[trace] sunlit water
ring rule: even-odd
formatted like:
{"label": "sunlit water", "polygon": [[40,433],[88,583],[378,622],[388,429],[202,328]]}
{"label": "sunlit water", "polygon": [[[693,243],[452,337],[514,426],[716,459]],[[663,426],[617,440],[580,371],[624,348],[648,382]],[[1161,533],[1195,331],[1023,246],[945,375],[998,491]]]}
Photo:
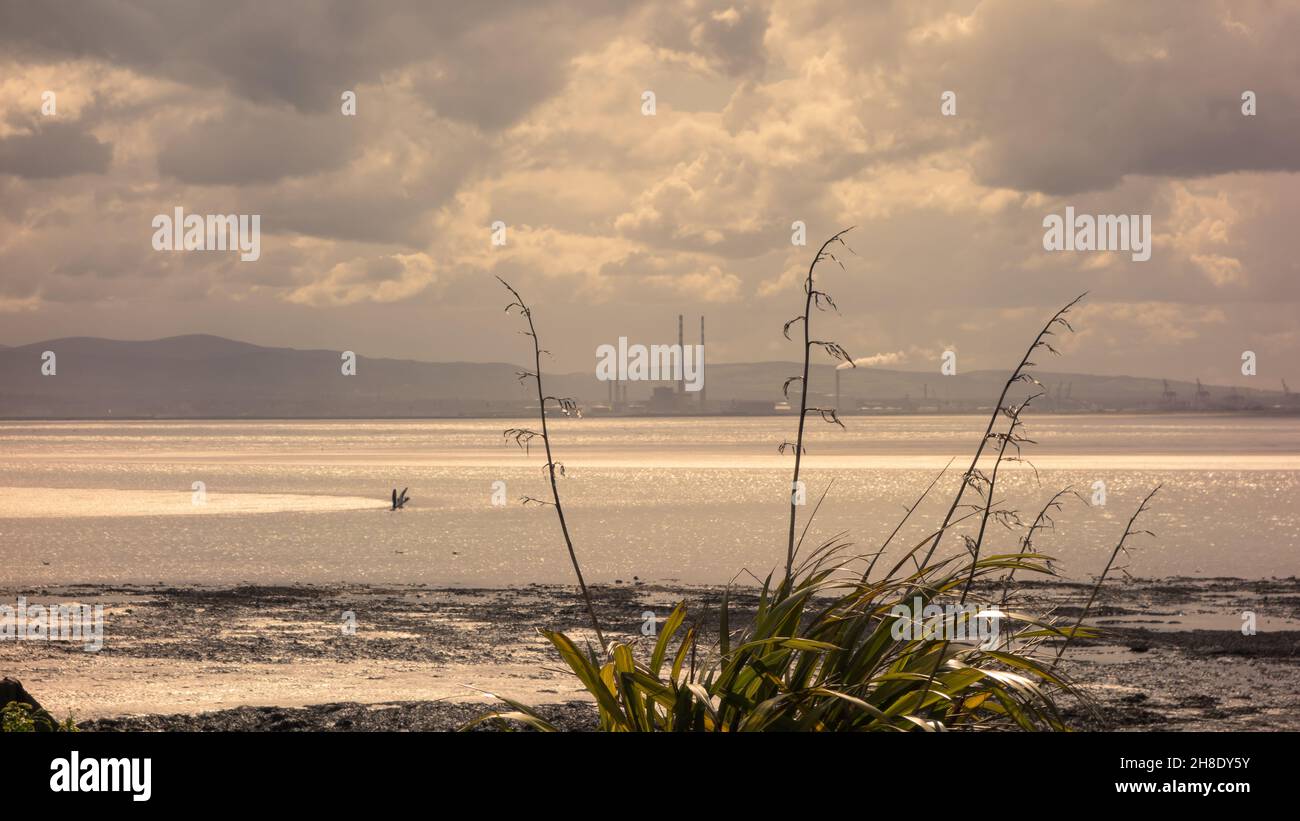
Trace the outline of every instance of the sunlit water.
{"label": "sunlit water", "polygon": [[[0,423],[0,584],[99,582],[187,583],[394,582],[484,586],[569,581],[572,573],[552,509],[519,503],[523,495],[549,499],[540,447],[527,453],[502,440],[501,430],[529,421],[441,421]],[[1105,506],[1069,499],[1038,547],[1058,557],[1067,576],[1084,577],[1099,571],[1139,499],[1158,482],[1165,485],[1143,525],[1158,535],[1138,539],[1128,568],[1135,576],[1291,576],[1300,567],[1300,417],[1094,415],[1032,417],[1027,432],[1040,443],[1025,450],[1034,466],[1003,466],[997,497],[1029,519],[1055,490],[1070,484],[1091,501],[1095,482],[1105,482]],[[792,417],[732,419],[583,419],[552,422],[556,458],[567,467],[559,486],[584,571],[591,580],[725,582],[745,569],[761,575],[784,558],[790,459],[776,450],[793,433]],[[827,485],[833,482],[808,535],[809,544],[844,531],[864,552],[876,549],[940,468],[955,457],[951,471],[895,539],[895,546],[909,545],[938,523],[987,421],[976,416],[849,418],[847,430],[816,422],[804,461],[809,501],[800,511],[800,529]],[[991,524],[992,549],[1015,549],[1020,534]],[[409,487],[413,501],[401,513],[387,511],[392,487]],[[493,506],[493,485],[504,481],[508,505]],[[961,549],[955,533],[943,550]]]}

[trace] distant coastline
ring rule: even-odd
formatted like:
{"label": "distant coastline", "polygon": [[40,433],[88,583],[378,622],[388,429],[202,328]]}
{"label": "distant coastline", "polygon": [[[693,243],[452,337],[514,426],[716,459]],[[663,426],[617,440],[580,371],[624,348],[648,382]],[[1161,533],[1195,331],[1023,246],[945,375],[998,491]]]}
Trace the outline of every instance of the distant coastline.
{"label": "distant coastline", "polygon": [[[536,399],[518,381],[519,366],[508,362],[437,362],[374,358],[337,351],[270,348],[213,336],[195,335],[147,341],[69,338],[0,349],[0,419],[46,420],[289,419],[446,419],[507,418],[536,415]],[[783,361],[709,362],[699,392],[673,381],[603,381],[592,370],[579,372],[547,372],[548,391],[575,400],[585,415],[633,418],[784,416],[792,413],[782,387],[801,364]],[[1039,385],[1017,384],[1008,401],[1021,401],[1031,390],[1040,394],[1032,413],[1300,413],[1300,398],[1279,375],[1261,376],[1249,387],[1143,377],[1038,371]],[[813,364],[809,370],[809,401],[845,416],[988,414],[1007,374],[1000,369],[960,370],[955,374]]]}
{"label": "distant coastline", "polygon": [[[521,407],[513,412],[431,415],[286,415],[176,416],[156,415],[58,416],[16,416],[0,415],[0,422],[93,422],[116,421],[130,422],[211,421],[250,422],[373,421],[500,420],[536,415],[536,408]],[[1106,408],[1091,410],[1036,411],[1025,415],[1062,416],[1184,416],[1281,417],[1286,418],[1300,416],[1300,406],[1293,408],[1272,408],[1181,410]],[[795,417],[794,411],[744,412],[722,410],[715,412],[674,413],[670,412],[620,413],[593,413],[584,411],[584,416],[595,418],[656,419],[669,418],[696,419],[767,417]],[[946,411],[846,411],[839,414],[841,418],[985,416],[991,411],[990,407]],[[550,411],[547,416],[563,416]]]}

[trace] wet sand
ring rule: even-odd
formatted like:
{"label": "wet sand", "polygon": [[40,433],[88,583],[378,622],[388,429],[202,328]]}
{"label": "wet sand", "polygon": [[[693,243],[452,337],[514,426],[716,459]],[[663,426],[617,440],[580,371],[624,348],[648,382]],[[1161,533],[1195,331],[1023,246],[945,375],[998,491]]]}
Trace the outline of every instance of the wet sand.
{"label": "wet sand", "polygon": [[[0,671],[19,680],[60,719],[70,714],[87,730],[452,730],[497,704],[487,693],[498,693],[536,706],[566,729],[589,729],[595,713],[537,629],[559,628],[579,638],[588,636],[580,598],[568,587],[539,585],[501,590],[359,585],[226,588],[75,585],[0,591],[0,602],[12,604],[22,595],[31,603],[105,604],[104,647],[94,654],[67,642],[0,641]],[[1107,630],[1100,639],[1076,642],[1067,651],[1064,668],[1096,703],[1067,705],[1071,725],[1083,730],[1300,730],[1300,580],[1177,579],[1107,583],[1089,621]],[[668,587],[631,582],[592,589],[608,633],[637,637],[648,611],[663,619],[680,598],[708,631],[715,622],[721,589],[712,587]],[[1022,605],[1072,619],[1087,596],[1087,585],[1033,582],[1022,587]],[[754,606],[753,590],[733,592],[733,625],[743,622]],[[1242,611],[1256,612],[1258,634],[1241,634]]]}

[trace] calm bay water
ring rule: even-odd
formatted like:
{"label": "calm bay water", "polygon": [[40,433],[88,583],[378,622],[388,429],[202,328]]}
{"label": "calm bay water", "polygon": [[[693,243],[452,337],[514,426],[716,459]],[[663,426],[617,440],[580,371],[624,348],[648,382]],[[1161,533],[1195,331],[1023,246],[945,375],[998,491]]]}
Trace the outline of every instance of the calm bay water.
{"label": "calm bay water", "polygon": [[[0,422],[0,585],[96,582],[189,583],[393,582],[491,586],[570,581],[572,571],[551,509],[519,504],[520,496],[549,497],[540,448],[527,453],[501,439],[502,429],[533,424],[525,420],[211,422]],[[1129,570],[1137,576],[1292,576],[1300,569],[1300,417],[1092,415],[1031,417],[1027,432],[1040,443],[1025,452],[1038,471],[1017,464],[1003,470],[998,496],[1029,519],[1060,486],[1071,485],[1091,499],[1094,481],[1106,483],[1104,508],[1070,500],[1038,548],[1059,557],[1064,574],[1079,578],[1098,572],[1135,506],[1152,485],[1165,483],[1146,524],[1158,537],[1139,539]],[[568,472],[560,486],[579,554],[589,579],[721,583],[747,569],[761,576],[784,556],[790,458],[776,450],[793,432],[793,417],[725,419],[583,419],[552,422],[553,443]],[[810,542],[842,532],[865,552],[876,549],[939,469],[955,457],[949,474],[900,534],[897,546],[915,541],[937,523],[986,422],[976,416],[848,417],[848,431],[816,422],[805,460],[809,499],[805,517],[829,483],[830,490],[809,534]],[[389,513],[389,491],[408,486],[413,500],[403,512]],[[993,548],[1015,549],[1018,534],[995,527]],[[493,483],[505,482],[508,505],[492,505]],[[204,482],[207,502],[194,504],[194,482]]]}

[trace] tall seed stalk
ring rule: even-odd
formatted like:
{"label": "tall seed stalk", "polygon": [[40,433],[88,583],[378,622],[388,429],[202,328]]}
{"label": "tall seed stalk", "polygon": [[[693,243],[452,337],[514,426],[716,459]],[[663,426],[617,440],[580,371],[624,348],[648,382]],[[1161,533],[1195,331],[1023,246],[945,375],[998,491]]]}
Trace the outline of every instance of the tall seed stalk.
{"label": "tall seed stalk", "polygon": [[[969,594],[983,546],[988,521],[993,514],[994,496],[998,475],[1002,462],[1009,459],[1020,460],[1020,445],[1033,442],[1020,433],[1021,424],[1020,415],[1040,393],[1030,395],[1019,404],[1007,405],[1007,397],[1012,387],[1019,382],[1027,382],[1042,388],[1041,384],[1028,370],[1037,364],[1030,359],[1041,348],[1056,356],[1060,353],[1048,340],[1058,326],[1072,332],[1073,328],[1065,316],[1086,296],[1086,291],[1061,308],[1042,328],[1004,384],[971,463],[964,475],[943,522],[934,534],[924,558],[917,568],[928,566],[948,529],[967,489],[974,488],[984,499],[976,538],[966,537],[966,549],[971,556],[969,572],[961,591],[960,602],[964,604]],[[928,697],[935,679],[945,660],[950,641],[946,637],[941,643],[922,694],[921,703]],[[998,441],[998,448],[991,472],[987,475],[979,469],[979,463],[989,441]],[[1005,431],[993,432],[998,418],[1004,415],[1010,420]],[[908,558],[915,558],[910,555],[900,559],[890,574],[896,572]],[[1015,449],[1015,457],[1007,457],[1008,447]],[[1016,516],[1013,510],[1007,515],[1014,521]]]}
{"label": "tall seed stalk", "polygon": [[556,512],[576,578],[602,653],[607,646],[573,544],[558,491],[557,474],[563,475],[564,467],[553,458],[547,423],[546,403],[551,400],[566,416],[578,409],[573,399],[545,395],[540,364],[541,354],[550,352],[541,348],[535,328],[531,311],[515,288],[503,279],[496,277],[515,299],[504,309],[508,313],[515,308],[527,320],[528,330],[520,332],[532,339],[535,367],[533,371],[520,371],[516,374],[522,383],[531,377],[535,382],[538,400],[541,432],[525,428],[511,428],[502,433],[527,451],[532,438],[541,438],[545,449],[546,464],[552,495],[552,502],[523,496],[524,504],[533,503],[553,506]]}
{"label": "tall seed stalk", "polygon": [[[1122,553],[1129,555],[1126,543],[1131,536],[1139,534],[1154,536],[1151,530],[1134,531],[1133,527],[1139,517],[1148,510],[1150,501],[1163,486],[1159,484],[1150,491],[1130,518],[1120,539],[1113,550],[1106,565],[1094,586],[1084,607],[1080,612],[1073,628],[1059,647],[1051,668],[1054,671],[1070,642],[1079,629],[1093,605],[1102,585],[1111,571],[1118,556]],[[1122,572],[1126,572],[1126,568],[1119,568]]]}
{"label": "tall seed stalk", "polygon": [[790,328],[794,323],[803,321],[803,362],[802,375],[788,378],[782,388],[787,400],[790,384],[799,380],[801,389],[797,437],[795,442],[783,442],[778,449],[781,454],[793,447],[795,459],[790,494],[790,509],[787,552],[782,590],[788,590],[791,582],[796,549],[797,491],[799,481],[806,419],[809,411],[818,413],[824,421],[844,427],[835,408],[809,408],[807,402],[811,351],[814,346],[821,346],[832,358],[844,361],[852,367],[856,367],[850,355],[836,342],[811,339],[810,316],[813,306],[824,311],[827,306],[838,311],[830,295],[815,288],[814,275],[817,264],[826,258],[844,266],[828,249],[836,242],[853,253],[842,238],[853,226],[835,234],[823,244],[810,264],[804,283],[805,306],[802,314],[785,323],[782,334],[790,340]]}
{"label": "tall seed stalk", "polygon": [[[1065,318],[1072,308],[1086,296],[1085,292],[1060,309],[1042,328],[1004,385],[970,465],[963,476],[961,484],[941,525],[934,535],[924,559],[919,564],[926,567],[937,550],[968,487],[975,486],[981,481],[987,482],[977,467],[989,440],[999,440],[1005,449],[1006,437],[1013,433],[1017,420],[1005,403],[1012,386],[1019,382],[1028,382],[1042,386],[1027,370],[1036,364],[1029,359],[1038,349],[1043,348],[1054,354],[1059,353],[1046,339],[1054,334],[1054,328],[1060,326],[1072,332],[1072,326]],[[1007,414],[1013,420],[1007,435],[992,433],[999,415]]]}

